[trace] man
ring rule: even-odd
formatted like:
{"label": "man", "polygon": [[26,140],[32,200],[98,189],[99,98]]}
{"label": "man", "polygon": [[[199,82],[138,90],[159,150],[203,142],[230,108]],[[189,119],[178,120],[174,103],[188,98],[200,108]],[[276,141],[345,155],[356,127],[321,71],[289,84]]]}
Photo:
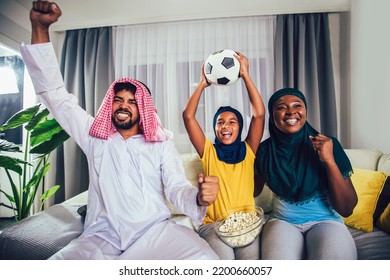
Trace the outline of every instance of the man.
{"label": "man", "polygon": [[134,79],[123,78],[116,81],[111,85],[95,118],[87,114],[77,103],[77,99],[65,89],[63,81],[49,36],[49,26],[58,20],[62,13],[59,7],[54,3],[39,0],[34,2],[30,14],[32,29],[31,45],[22,46],[20,50],[30,74],[36,92],[60,124],[83,150],[88,160],[90,179],[88,198],[88,209],[83,234],[54,255],[50,259],[218,259],[217,255],[195,231],[176,224],[170,219],[171,213],[165,202],[166,197],[175,207],[196,221],[201,222],[205,215],[206,209],[216,198],[219,186],[217,178],[200,175],[198,189],[192,187],[186,177],[177,152],[171,139],[171,133],[163,128],[156,113],[149,90],[144,84]]}

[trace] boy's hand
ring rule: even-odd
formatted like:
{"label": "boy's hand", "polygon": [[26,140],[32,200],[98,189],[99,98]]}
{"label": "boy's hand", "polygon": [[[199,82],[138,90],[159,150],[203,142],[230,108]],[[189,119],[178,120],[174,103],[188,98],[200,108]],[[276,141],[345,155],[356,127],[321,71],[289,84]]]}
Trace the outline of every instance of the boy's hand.
{"label": "boy's hand", "polygon": [[204,174],[199,172],[198,177],[198,186],[197,205],[200,206],[208,206],[212,204],[216,199],[218,194],[219,188],[219,181],[218,177],[214,176],[204,176]]}
{"label": "boy's hand", "polygon": [[240,73],[239,71],[240,77],[245,77],[249,75],[249,62],[247,58],[241,52],[237,51],[235,52],[238,54],[233,54],[236,59],[240,62]]}
{"label": "boy's hand", "polygon": [[201,75],[200,80],[198,86],[203,86],[201,87],[205,88],[211,85],[211,84],[207,79],[205,75],[204,70],[205,63],[203,63],[201,69]]}

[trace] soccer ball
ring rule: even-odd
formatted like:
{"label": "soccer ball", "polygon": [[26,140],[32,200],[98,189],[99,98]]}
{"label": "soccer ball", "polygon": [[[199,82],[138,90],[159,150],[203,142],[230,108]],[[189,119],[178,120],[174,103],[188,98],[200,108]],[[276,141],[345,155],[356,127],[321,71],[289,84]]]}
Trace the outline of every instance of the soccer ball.
{"label": "soccer ball", "polygon": [[206,77],[209,82],[218,85],[230,85],[234,83],[239,79],[239,75],[240,65],[239,61],[233,56],[236,52],[232,50],[227,49],[221,50],[213,53],[206,59],[204,67],[204,72]]}

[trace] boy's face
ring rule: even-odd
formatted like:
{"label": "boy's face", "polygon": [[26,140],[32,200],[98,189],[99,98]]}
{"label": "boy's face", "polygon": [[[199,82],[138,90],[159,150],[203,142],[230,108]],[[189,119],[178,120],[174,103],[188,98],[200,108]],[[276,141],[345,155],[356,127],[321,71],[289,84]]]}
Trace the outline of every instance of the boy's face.
{"label": "boy's face", "polygon": [[139,125],[139,111],[136,102],[134,93],[125,89],[116,93],[114,97],[112,108],[112,119],[115,127],[119,130],[127,130],[134,127],[134,126]]}
{"label": "boy's face", "polygon": [[215,127],[216,136],[218,137],[219,141],[225,145],[228,145],[234,143],[234,142],[237,138],[239,134],[240,126],[239,127],[239,122],[235,114],[232,112],[227,111],[220,114],[217,119]]}

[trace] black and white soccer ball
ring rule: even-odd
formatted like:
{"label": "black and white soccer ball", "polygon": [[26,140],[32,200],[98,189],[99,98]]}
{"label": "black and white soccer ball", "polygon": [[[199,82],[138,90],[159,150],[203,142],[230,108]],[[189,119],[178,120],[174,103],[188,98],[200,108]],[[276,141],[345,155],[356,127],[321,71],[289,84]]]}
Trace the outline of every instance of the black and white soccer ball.
{"label": "black and white soccer ball", "polygon": [[237,53],[232,50],[228,49],[224,49],[213,53],[206,59],[204,67],[204,72],[207,79],[210,83],[217,85],[230,85],[236,82],[239,78],[240,62],[232,55]]}

